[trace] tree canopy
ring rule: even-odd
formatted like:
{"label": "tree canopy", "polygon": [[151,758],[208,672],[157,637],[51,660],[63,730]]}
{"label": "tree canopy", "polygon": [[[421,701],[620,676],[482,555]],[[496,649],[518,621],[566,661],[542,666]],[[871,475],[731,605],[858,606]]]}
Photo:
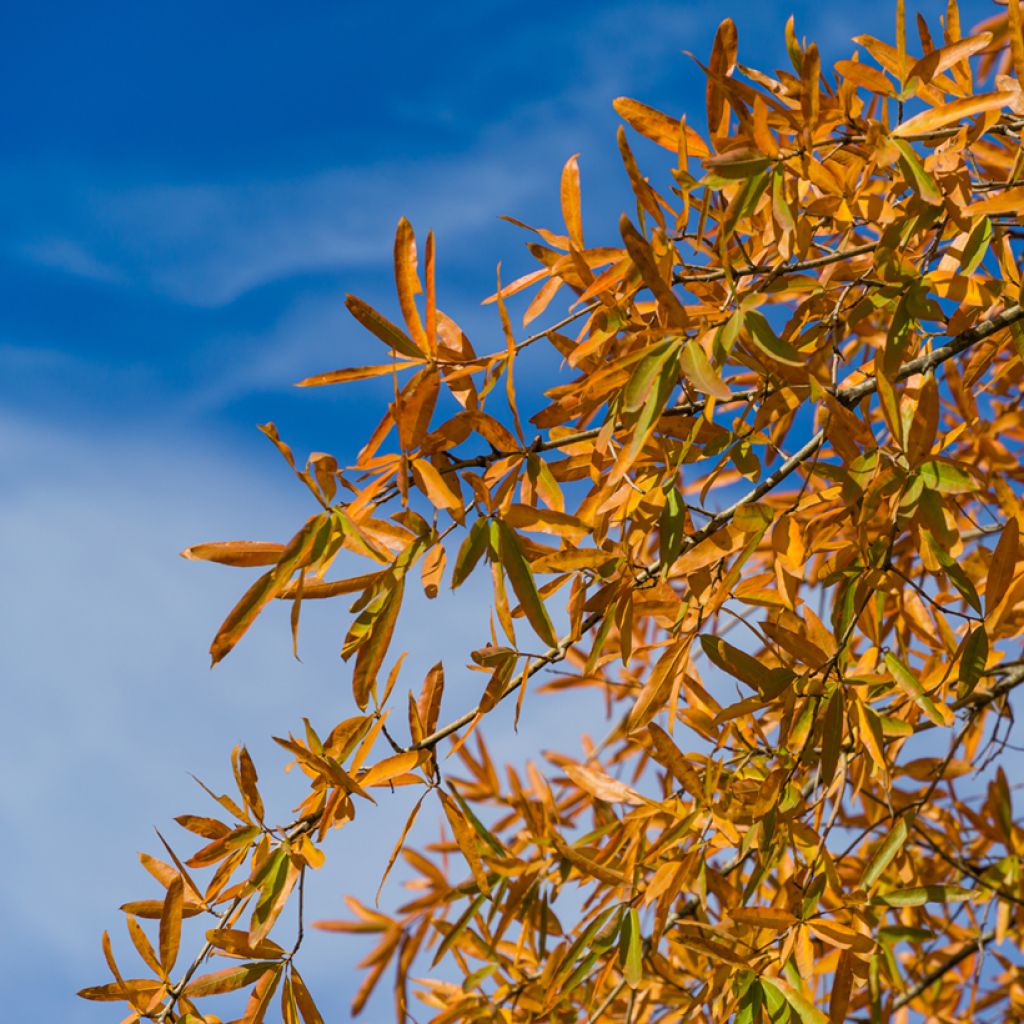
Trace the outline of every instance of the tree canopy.
{"label": "tree canopy", "polygon": [[[418,796],[382,875],[401,859],[411,892],[385,913],[368,893],[352,893],[347,917],[318,924],[369,941],[355,1013],[380,983],[392,987],[398,1021],[726,1021],[747,1024],[906,1020],[1007,1021],[1024,1019],[1024,832],[1013,792],[1012,691],[1024,681],[1024,465],[1022,243],[1024,235],[1024,49],[1019,2],[971,36],[962,33],[954,0],[940,21],[908,33],[901,2],[894,45],[861,35],[853,58],[823,69],[817,48],[785,26],[790,68],[768,74],[741,63],[733,22],[719,25],[707,65],[704,121],[618,98],[618,146],[635,201],[612,246],[585,242],[578,157],[568,159],[560,181],[563,226],[529,229],[536,269],[491,295],[503,342],[477,347],[439,305],[432,234],[421,247],[403,218],[393,243],[399,324],[353,295],[347,309],[383,346],[380,365],[328,371],[300,382],[312,388],[389,377],[394,394],[361,450],[297,460],[272,423],[262,428],[304,487],[313,512],[289,541],[199,543],[185,557],[263,569],[216,632],[211,658],[223,659],[272,600],[289,602],[295,643],[305,603],[337,598],[350,608],[341,650],[353,694],[344,721],[282,723],[299,806],[287,821],[269,820],[248,751],[232,751],[237,795],[209,793],[215,810],[176,819],[192,835],[141,859],[156,888],[122,907],[142,968],[119,965],[103,936],[113,981],[82,991],[85,998],[126,1002],[129,1021],[215,1022],[217,993],[248,992],[240,1021],[322,1022],[299,968],[302,929],[280,917],[330,852],[335,829],[360,829],[360,807],[410,786]],[[460,652],[442,651],[425,679],[409,680],[391,640],[409,592],[486,587],[492,626]],[[565,736],[573,750],[499,768],[486,739],[512,727],[523,704],[586,689],[598,695],[607,720],[601,741]],[[406,839],[418,814],[443,822],[445,839],[418,849]],[[338,575],[358,555],[363,572]]]}

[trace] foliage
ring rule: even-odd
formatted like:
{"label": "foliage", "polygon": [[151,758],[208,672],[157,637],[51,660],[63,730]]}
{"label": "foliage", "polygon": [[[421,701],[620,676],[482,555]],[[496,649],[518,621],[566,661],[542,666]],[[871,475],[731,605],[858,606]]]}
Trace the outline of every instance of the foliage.
{"label": "foliage", "polygon": [[[706,134],[632,99],[615,101],[626,125],[671,154],[667,188],[642,174],[627,129],[617,137],[637,209],[620,221],[621,246],[585,245],[576,157],[560,180],[564,230],[535,230],[536,269],[493,295],[506,344],[481,355],[436,301],[434,237],[426,238],[421,276],[412,227],[401,221],[393,249],[401,326],[352,296],[347,308],[391,353],[380,365],[325,373],[301,382],[316,387],[390,376],[395,398],[351,467],[319,452],[301,467],[272,425],[263,427],[318,506],[287,544],[228,542],[193,546],[186,557],[264,568],[215,635],[212,660],[223,659],[272,599],[291,602],[293,631],[307,600],[354,599],[344,646],[357,714],[280,740],[308,788],[290,823],[268,822],[248,752],[232,753],[239,797],[213,795],[220,816],[177,819],[202,845],[188,856],[142,857],[164,895],[125,904],[129,932],[147,971],[123,973],[103,940],[114,981],[81,994],[129,1003],[130,1020],[213,1021],[205,996],[247,989],[243,1021],[321,1022],[278,920],[341,826],[359,829],[357,807],[408,785],[421,793],[393,852],[414,876],[411,896],[393,915],[351,898],[349,918],[321,926],[372,938],[355,1012],[390,969],[398,1018],[450,1021],[883,1021],[904,1010],[941,1020],[1022,1020],[1023,833],[1008,779],[1010,694],[1024,679],[1019,641],[1024,625],[1021,237],[1024,46],[1017,1],[992,31],[962,38],[953,1],[937,39],[919,18],[919,44],[908,42],[900,7],[896,46],[860,36],[861,54],[823,74],[817,49],[786,33],[792,69],[769,75],[738,63],[735,26],[722,22],[707,66]],[[482,579],[493,596],[491,632],[470,655],[479,701],[468,713],[452,715],[441,662],[405,701],[391,641],[407,590],[467,586]],[[484,742],[484,720],[508,728],[504,705],[586,688],[601,695],[610,731],[601,743],[499,774]],[[524,432],[515,379],[550,346],[562,376],[533,401],[535,438]],[[517,341],[507,302],[529,290],[524,326],[567,294],[572,304],[555,324]],[[448,839],[421,851],[404,845],[414,818],[430,811],[447,824]],[[176,975],[183,917],[206,915],[208,940]],[[342,551],[361,556],[367,571],[341,580],[329,573]],[[996,74],[994,88],[977,86],[972,59]]]}

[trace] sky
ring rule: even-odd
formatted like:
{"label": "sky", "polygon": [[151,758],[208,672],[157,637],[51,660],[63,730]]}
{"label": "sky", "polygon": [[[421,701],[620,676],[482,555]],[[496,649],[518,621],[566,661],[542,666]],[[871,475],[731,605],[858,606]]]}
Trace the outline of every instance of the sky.
{"label": "sky", "polygon": [[[174,813],[208,811],[187,772],[225,786],[231,745],[247,742],[282,809],[294,798],[268,736],[299,727],[303,714],[328,725],[352,712],[349,680],[338,658],[339,610],[308,613],[301,663],[292,660],[284,619],[270,614],[213,673],[205,650],[213,631],[244,585],[243,573],[182,561],[176,553],[192,542],[239,537],[283,540],[310,511],[308,501],[255,425],[272,419],[298,453],[327,449],[346,462],[379,416],[380,387],[300,392],[291,383],[309,374],[370,361],[379,353],[342,307],[346,291],[392,311],[391,244],[398,217],[438,234],[439,301],[483,350],[498,332],[492,307],[480,308],[501,260],[505,279],[531,268],[521,231],[497,218],[504,213],[541,226],[558,224],[558,175],[567,157],[581,152],[585,221],[593,239],[612,238],[619,212],[631,205],[615,145],[613,99],[624,94],[700,122],[704,81],[684,50],[706,57],[718,19],[729,13],[740,26],[740,61],[769,69],[785,63],[782,28],[787,16],[832,59],[848,56],[858,32],[892,38],[893,4],[868,0],[856,5],[738,0],[733,3],[494,2],[372,5],[312,0],[302,3],[40,3],[8,5],[0,20],[0,543],[5,563],[0,677],[3,681],[0,912],[8,938],[0,967],[4,1017],[82,1024],[119,1019],[116,1007],[75,1000],[75,989],[107,980],[98,941],[104,927],[124,949],[118,903],[151,894],[133,851],[152,850]],[[343,891],[373,889],[402,817],[393,808],[340,832],[311,894],[316,916],[339,916]],[[411,650],[410,686],[482,619],[480,601],[467,591],[439,619],[420,607],[403,621],[396,645]],[[306,941],[307,980],[334,1020],[346,1018],[362,945],[315,932]],[[523,731],[499,738],[499,751],[518,758],[556,735],[555,720],[529,708]],[[963,7],[967,25],[991,11],[977,2]],[[933,24],[944,3],[924,7]]]}

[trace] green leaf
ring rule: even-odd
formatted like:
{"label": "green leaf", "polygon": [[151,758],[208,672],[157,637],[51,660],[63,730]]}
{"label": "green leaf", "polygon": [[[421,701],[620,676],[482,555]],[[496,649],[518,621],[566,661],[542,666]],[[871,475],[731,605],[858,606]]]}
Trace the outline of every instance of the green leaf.
{"label": "green leaf", "polygon": [[791,366],[805,366],[806,359],[790,344],[776,335],[765,317],[757,310],[750,310],[745,314],[744,321],[749,331],[751,340],[757,350],[776,362]]}
{"label": "green leaf", "polygon": [[866,866],[859,882],[859,887],[866,889],[871,887],[883,873],[903,846],[908,836],[908,827],[906,817],[901,815],[897,820],[894,826]]}
{"label": "green leaf", "polygon": [[916,675],[893,654],[890,652],[885,655],[884,661],[893,679],[902,690],[910,696],[930,721],[939,726],[945,726],[951,724],[948,711],[944,714],[932,699],[928,696]]}
{"label": "green leaf", "polygon": [[974,899],[979,895],[977,891],[967,889],[957,886],[932,885],[920,887],[896,890],[874,896],[871,903],[895,907],[920,906],[931,902],[946,903],[962,902]]}
{"label": "green leaf", "polygon": [[894,310],[887,335],[882,361],[883,370],[891,376],[898,370],[902,363],[909,344],[913,337],[913,330],[916,324],[909,312],[907,296],[905,295],[899,299]]}
{"label": "green leaf", "polygon": [[474,899],[459,918],[453,925],[449,925],[445,922],[439,922],[441,929],[448,929],[443,940],[440,944],[431,963],[432,968],[437,965],[469,925],[472,919],[487,898],[487,893],[480,892]]}
{"label": "green leaf", "polygon": [[844,727],[844,702],[841,688],[837,687],[826,705],[822,729],[822,742],[821,761],[822,781],[827,784],[834,778],[841,750]]}
{"label": "green leaf", "polygon": [[740,1001],[739,1008],[734,1019],[734,1024],[753,1024],[760,1019],[760,1009],[764,1000],[764,991],[759,981],[755,980],[749,984]]}
{"label": "green leaf", "polygon": [[[771,178],[771,173],[763,172],[746,180],[730,203],[721,222],[719,236],[720,244],[732,236],[738,223],[750,214],[755,208],[759,200],[767,187]],[[723,169],[717,168],[720,175]]]}
{"label": "green leaf", "polygon": [[552,648],[558,646],[559,641],[526,559],[520,546],[518,537],[512,529],[500,520],[496,522],[499,543],[500,560],[527,619],[540,638]]}
{"label": "green leaf", "polygon": [[620,934],[620,943],[619,958],[625,980],[630,987],[635,989],[643,978],[643,960],[642,937],[638,913],[635,908],[631,908],[624,920]]}
{"label": "green leaf", "polygon": [[666,364],[681,348],[681,338],[669,338],[654,346],[636,365],[623,391],[623,401],[622,410],[623,414],[638,413],[645,407]]}
{"label": "green leaf", "polygon": [[926,486],[935,491],[952,494],[971,493],[977,490],[977,485],[974,480],[957,466],[951,463],[937,459],[931,459],[922,463],[917,471],[923,480]]}
{"label": "green leaf", "polygon": [[693,387],[702,393],[723,400],[731,398],[731,392],[709,360],[702,346],[695,340],[690,340],[682,349],[680,356],[680,366],[684,375]]}
{"label": "green leaf", "polygon": [[982,676],[988,661],[989,647],[987,632],[982,624],[974,628],[963,643],[958,676],[958,698],[966,697],[975,689]]}
{"label": "green leaf", "polygon": [[796,988],[780,978],[761,978],[762,985],[775,989],[786,1001],[804,1024],[829,1024],[829,1018],[811,1002]]}
{"label": "green leaf", "polygon": [[453,569],[451,585],[454,590],[463,583],[470,575],[487,547],[489,528],[488,520],[484,518],[478,518],[471,526],[459,549]]}
{"label": "green leaf", "polygon": [[973,584],[959,565],[929,531],[925,530],[923,534],[931,552],[955,587],[975,611],[981,614],[982,610],[981,600]]}
{"label": "green leaf", "polygon": [[901,155],[899,161],[907,180],[918,194],[923,201],[932,205],[942,205],[942,194],[934,180],[925,170],[916,152],[908,141],[894,138],[893,142],[899,150]]}
{"label": "green leaf", "polygon": [[993,233],[991,221],[988,216],[983,216],[973,228],[964,247],[964,251],[961,260],[961,272],[965,274],[971,274],[977,269],[987,252]]}
{"label": "green leaf", "polygon": [[745,683],[767,699],[777,696],[793,678],[793,673],[786,669],[768,669],[757,659],[719,637],[705,634],[700,636],[701,645],[708,658],[718,667],[730,675]]}
{"label": "green leaf", "polygon": [[685,504],[678,490],[674,487],[666,493],[665,503],[659,516],[659,560],[663,573],[667,572],[680,553],[685,536]]}
{"label": "green leaf", "polygon": [[894,925],[881,928],[878,932],[879,942],[893,944],[903,941],[918,944],[932,940],[935,936],[933,932],[927,929],[909,926]]}

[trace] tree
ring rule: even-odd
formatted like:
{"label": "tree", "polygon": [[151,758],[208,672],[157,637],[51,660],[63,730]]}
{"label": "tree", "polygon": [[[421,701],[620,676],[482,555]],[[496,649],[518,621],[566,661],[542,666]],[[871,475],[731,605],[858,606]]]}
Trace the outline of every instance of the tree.
{"label": "tree", "polygon": [[[1024,516],[1024,308],[1020,305],[1024,48],[1018,0],[986,31],[963,38],[952,0],[937,39],[919,16],[919,45],[908,42],[900,3],[895,46],[860,36],[862,54],[822,74],[818,50],[785,28],[792,69],[769,75],[739,64],[734,24],[719,26],[706,72],[706,133],[632,99],[618,99],[619,148],[637,204],[614,247],[586,246],[575,156],[561,174],[564,229],[534,231],[537,269],[493,294],[506,344],[481,354],[436,302],[434,237],[426,237],[421,275],[412,227],[400,222],[393,252],[401,327],[352,295],[347,309],[390,353],[382,364],[311,376],[307,388],[390,376],[395,396],[351,467],[319,452],[301,466],[271,424],[263,428],[312,497],[316,510],[288,543],[229,542],[195,545],[186,557],[264,569],[215,634],[213,662],[225,657],[271,600],[291,601],[293,632],[305,601],[354,600],[341,654],[351,668],[353,715],[279,738],[307,788],[292,821],[268,822],[248,751],[232,752],[238,797],[214,795],[219,817],[180,816],[200,847],[142,858],[162,892],[123,907],[146,973],[121,971],[103,938],[113,980],[81,995],[128,1003],[131,1020],[211,1021],[205,996],[246,989],[245,1021],[321,1022],[278,917],[327,854],[335,828],[359,829],[360,803],[410,785],[420,793],[383,876],[400,857],[418,879],[412,898],[391,915],[360,893],[347,919],[322,926],[373,937],[355,1012],[390,968],[398,1018],[444,1021],[881,1021],[913,1013],[944,1021],[1024,1018],[1024,831],[1012,797],[1011,692],[1024,681],[1024,560],[1019,535]],[[391,641],[407,588],[461,587],[472,577],[489,580],[493,627],[468,656],[478,702],[454,715],[440,661],[407,698]],[[496,770],[483,737],[508,707],[576,687],[601,694],[610,731],[580,759],[551,753],[544,768]],[[555,384],[518,398],[514,372],[547,351],[562,362]],[[572,302],[553,325],[518,338],[507,306],[528,292],[523,326],[536,322],[561,295]],[[446,823],[448,840],[422,851],[404,845],[414,818],[429,813]],[[644,176],[632,149],[637,134],[671,154],[663,184]],[[206,942],[179,953],[183,918],[206,922]],[[339,580],[330,569],[343,551],[365,559],[365,572]],[[996,73],[994,89],[977,87],[971,60]]]}

